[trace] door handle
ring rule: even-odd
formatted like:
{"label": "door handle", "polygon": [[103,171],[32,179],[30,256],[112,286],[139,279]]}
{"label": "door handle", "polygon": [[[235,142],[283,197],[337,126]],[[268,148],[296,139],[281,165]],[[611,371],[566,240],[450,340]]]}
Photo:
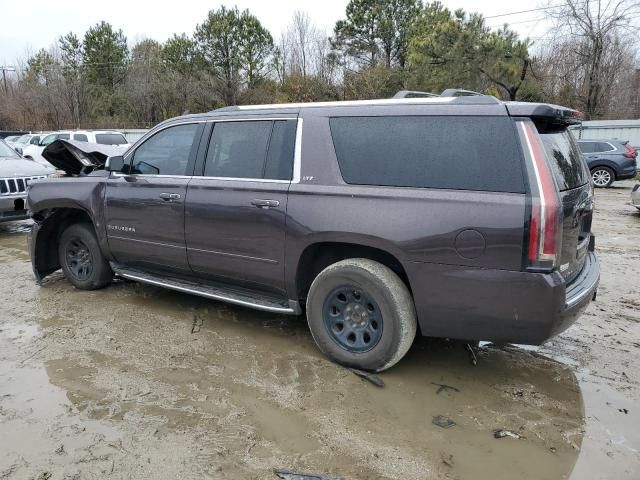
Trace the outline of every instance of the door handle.
{"label": "door handle", "polygon": [[267,209],[273,207],[277,207],[281,204],[278,200],[264,199],[255,199],[251,201],[251,205],[261,208]]}
{"label": "door handle", "polygon": [[168,193],[164,192],[159,194],[159,197],[164,200],[167,201],[179,200],[181,197],[181,195],[176,193]]}

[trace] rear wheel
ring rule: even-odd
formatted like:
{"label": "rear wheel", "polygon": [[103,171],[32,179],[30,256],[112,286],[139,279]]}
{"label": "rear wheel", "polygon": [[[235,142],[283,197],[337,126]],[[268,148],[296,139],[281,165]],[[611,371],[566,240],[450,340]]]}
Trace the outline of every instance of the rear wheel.
{"label": "rear wheel", "polygon": [[84,223],[79,223],[71,225],[64,230],[60,238],[59,247],[59,260],[66,278],[77,288],[87,290],[103,288],[111,282],[113,274],[108,262],[101,253],[92,225]]}
{"label": "rear wheel", "polygon": [[594,185],[597,187],[602,188],[607,187],[611,185],[615,179],[615,173],[610,168],[606,167],[595,167],[591,172]]}
{"label": "rear wheel", "polygon": [[307,317],[311,332],[320,350],[333,360],[343,365],[371,371],[380,371],[390,368],[404,356],[413,342],[417,328],[416,314],[412,297],[407,287],[391,269],[377,262],[366,259],[348,259],[336,263],[323,270],[312,283],[307,299]]}

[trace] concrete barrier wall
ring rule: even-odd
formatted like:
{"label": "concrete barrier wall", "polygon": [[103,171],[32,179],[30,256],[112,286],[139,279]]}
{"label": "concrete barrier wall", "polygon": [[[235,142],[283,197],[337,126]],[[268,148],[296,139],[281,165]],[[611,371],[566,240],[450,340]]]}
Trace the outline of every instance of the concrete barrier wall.
{"label": "concrete barrier wall", "polygon": [[604,120],[600,121],[584,121],[581,126],[572,127],[573,132],[577,138],[586,139],[612,139],[625,140],[629,141],[630,145],[636,148],[640,148],[640,120]]}

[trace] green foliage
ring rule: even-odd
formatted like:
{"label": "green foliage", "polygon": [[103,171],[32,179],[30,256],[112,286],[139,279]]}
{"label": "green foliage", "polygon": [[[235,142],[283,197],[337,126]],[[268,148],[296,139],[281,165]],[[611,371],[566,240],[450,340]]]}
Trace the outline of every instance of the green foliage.
{"label": "green foliage", "polygon": [[421,0],[351,0],[347,6],[346,19],[337,21],[334,30],[334,36],[332,43],[335,49],[340,50],[346,55],[370,67],[383,60],[385,66],[390,69],[392,65],[398,65],[403,69],[406,61],[409,33],[413,21],[420,9]]}
{"label": "green foliage", "polygon": [[202,67],[202,58],[198,49],[196,41],[183,34],[179,36],[175,35],[169,39],[162,45],[161,54],[161,60],[165,67],[175,72],[191,73]]}
{"label": "green foliage", "polygon": [[438,92],[446,88],[463,88],[481,91],[486,89],[489,85],[494,85],[503,98],[514,100],[529,71],[531,61],[528,52],[529,43],[519,39],[517,34],[506,27],[493,32],[487,27],[484,18],[478,14],[468,14],[462,10],[451,12],[438,1],[425,5],[411,32],[408,54],[411,72],[409,82],[412,88],[422,89]]}
{"label": "green foliage", "polygon": [[242,14],[241,20],[242,26],[241,33],[242,43],[241,53],[242,67],[246,74],[246,80],[249,88],[255,87],[257,83],[265,78],[266,72],[269,65],[269,59],[274,47],[273,38],[267,29],[263,27],[257,18],[245,10]]}
{"label": "green foliage", "polygon": [[251,87],[261,78],[268,64],[268,58],[273,48],[273,40],[270,34],[260,23],[258,19],[247,10],[240,12],[237,7],[230,9],[223,6],[216,10],[210,11],[207,18],[203,24],[196,26],[195,39],[205,63],[211,73],[219,78],[221,82],[224,100],[228,104],[236,104],[241,84],[245,79]]}
{"label": "green foliage", "polygon": [[103,21],[89,29],[85,34],[84,39],[83,60],[85,76],[91,93],[94,99],[92,106],[93,114],[99,116],[109,116],[116,115],[121,109],[121,103],[117,101],[117,87],[125,80],[128,56],[128,50],[126,38],[121,30],[115,31],[109,23]]}
{"label": "green foliage", "polygon": [[73,70],[77,70],[81,68],[83,64],[84,50],[82,41],[72,32],[67,34],[67,35],[60,37],[58,42],[61,54],[61,63],[68,69]]}
{"label": "green foliage", "polygon": [[481,17],[477,15],[467,16],[461,9],[453,13],[438,2],[426,5],[416,22],[411,33],[408,57],[410,63],[411,77],[409,83],[412,88],[438,92],[448,88],[458,88],[477,89],[482,80],[476,59],[480,49],[481,39],[488,31]]}
{"label": "green foliage", "polygon": [[105,89],[107,93],[112,93],[115,88],[124,78],[128,54],[127,40],[121,29],[115,31],[109,23],[103,21],[88,29],[85,35],[84,40],[83,60],[88,81],[95,86]]}
{"label": "green foliage", "polygon": [[392,65],[398,65],[403,69],[405,64],[409,37],[409,32],[414,19],[420,10],[421,0],[351,0],[346,9],[346,19],[338,21],[335,26],[333,42],[334,48],[342,51],[347,55],[369,66],[373,66],[382,59],[385,66],[390,69]]}
{"label": "green foliage", "polygon": [[50,53],[43,49],[41,49],[32,57],[28,59],[25,75],[25,79],[28,83],[37,84],[45,84],[52,78],[54,71],[54,67],[58,65],[57,61],[55,59]]}

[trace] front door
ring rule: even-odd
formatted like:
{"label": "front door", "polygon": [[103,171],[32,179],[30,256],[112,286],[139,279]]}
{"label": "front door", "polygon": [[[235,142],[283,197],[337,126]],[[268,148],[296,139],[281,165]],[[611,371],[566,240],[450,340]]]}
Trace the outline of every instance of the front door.
{"label": "front door", "polygon": [[195,176],[188,186],[185,224],[187,253],[190,266],[196,275],[280,293],[284,292],[284,255],[287,196],[292,176],[297,121],[293,119],[220,121],[214,124],[201,176]]}
{"label": "front door", "polygon": [[151,136],[127,156],[126,172],[112,173],[107,183],[105,205],[105,218],[108,243],[113,256],[120,264],[147,269],[162,269],[188,271],[184,232],[185,199],[194,164],[203,123],[191,123],[166,127]]}

